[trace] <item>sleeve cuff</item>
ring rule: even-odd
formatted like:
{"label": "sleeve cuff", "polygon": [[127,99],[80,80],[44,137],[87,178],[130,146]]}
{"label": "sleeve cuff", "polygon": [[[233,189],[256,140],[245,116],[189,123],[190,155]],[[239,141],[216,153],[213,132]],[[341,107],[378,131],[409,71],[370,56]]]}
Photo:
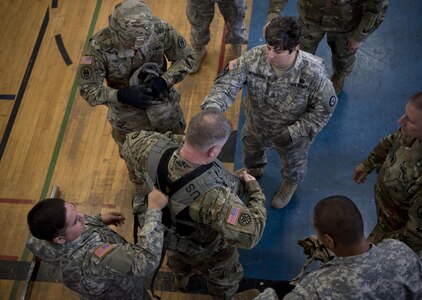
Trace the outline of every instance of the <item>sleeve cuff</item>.
{"label": "sleeve cuff", "polygon": [[247,194],[254,192],[257,192],[261,190],[259,183],[255,180],[251,180],[251,181],[246,182],[245,186],[245,190]]}

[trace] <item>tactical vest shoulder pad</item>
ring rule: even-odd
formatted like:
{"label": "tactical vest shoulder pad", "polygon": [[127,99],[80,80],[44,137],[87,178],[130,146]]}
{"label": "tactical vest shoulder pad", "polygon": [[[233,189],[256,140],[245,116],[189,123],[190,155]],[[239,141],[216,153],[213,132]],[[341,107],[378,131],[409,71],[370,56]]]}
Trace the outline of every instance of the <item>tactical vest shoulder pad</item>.
{"label": "tactical vest shoulder pad", "polygon": [[156,182],[157,178],[157,172],[158,166],[162,156],[166,150],[170,148],[179,147],[180,145],[176,142],[164,136],[160,136],[157,141],[152,147],[149,153],[147,161],[147,172],[154,183]]}

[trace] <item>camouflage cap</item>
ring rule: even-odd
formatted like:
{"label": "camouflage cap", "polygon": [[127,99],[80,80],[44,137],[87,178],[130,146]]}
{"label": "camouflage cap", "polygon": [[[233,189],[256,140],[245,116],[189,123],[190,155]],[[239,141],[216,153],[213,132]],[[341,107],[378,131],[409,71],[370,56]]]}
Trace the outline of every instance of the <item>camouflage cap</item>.
{"label": "camouflage cap", "polygon": [[148,43],[151,37],[153,28],[153,18],[151,10],[144,2],[137,0],[128,0],[116,5],[114,10],[109,18],[109,24],[111,31],[115,33],[119,39],[126,47],[136,49]]}

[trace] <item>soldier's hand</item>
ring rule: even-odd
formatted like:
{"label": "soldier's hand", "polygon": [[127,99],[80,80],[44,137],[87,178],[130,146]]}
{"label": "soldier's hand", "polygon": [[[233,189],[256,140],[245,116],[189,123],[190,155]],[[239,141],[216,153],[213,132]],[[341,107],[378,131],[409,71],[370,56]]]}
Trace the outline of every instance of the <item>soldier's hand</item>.
{"label": "soldier's hand", "polygon": [[154,187],[152,191],[148,194],[148,208],[151,209],[160,210],[164,208],[168,203],[168,196],[161,192],[161,191]]}
{"label": "soldier's hand", "polygon": [[360,183],[364,183],[368,174],[364,169],[364,166],[361,164],[359,164],[355,169],[354,171],[353,178],[354,181],[360,184]]}
{"label": "soldier's hand", "polygon": [[134,85],[136,86],[131,86],[120,89],[117,93],[117,98],[119,102],[133,106],[141,109],[145,109],[153,103],[152,89],[139,85]]}
{"label": "soldier's hand", "polygon": [[285,129],[275,138],[276,146],[279,146],[284,147],[288,146],[292,143],[292,139],[288,130],[289,129]]}
{"label": "soldier's hand", "polygon": [[161,77],[155,77],[150,81],[148,86],[152,91],[152,95],[155,99],[156,98],[167,88],[167,84],[165,80]]}
{"label": "soldier's hand", "polygon": [[119,226],[124,224],[126,219],[124,215],[122,213],[118,212],[109,212],[111,213],[101,214],[101,221],[106,225],[112,225]]}
{"label": "soldier's hand", "polygon": [[350,53],[354,53],[361,47],[362,43],[363,42],[359,42],[350,37],[348,37],[348,50]]}
{"label": "soldier's hand", "polygon": [[253,176],[249,174],[245,171],[243,171],[240,175],[241,178],[246,182],[253,181],[251,180],[255,180],[257,179]]}

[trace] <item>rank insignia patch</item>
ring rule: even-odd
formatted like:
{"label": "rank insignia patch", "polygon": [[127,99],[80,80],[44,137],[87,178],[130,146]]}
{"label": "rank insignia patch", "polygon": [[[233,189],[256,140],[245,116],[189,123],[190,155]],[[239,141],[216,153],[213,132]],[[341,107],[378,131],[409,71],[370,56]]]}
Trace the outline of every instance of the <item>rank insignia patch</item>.
{"label": "rank insignia patch", "polygon": [[101,258],[106,254],[113,249],[112,245],[105,243],[96,249],[94,253],[98,258]]}

